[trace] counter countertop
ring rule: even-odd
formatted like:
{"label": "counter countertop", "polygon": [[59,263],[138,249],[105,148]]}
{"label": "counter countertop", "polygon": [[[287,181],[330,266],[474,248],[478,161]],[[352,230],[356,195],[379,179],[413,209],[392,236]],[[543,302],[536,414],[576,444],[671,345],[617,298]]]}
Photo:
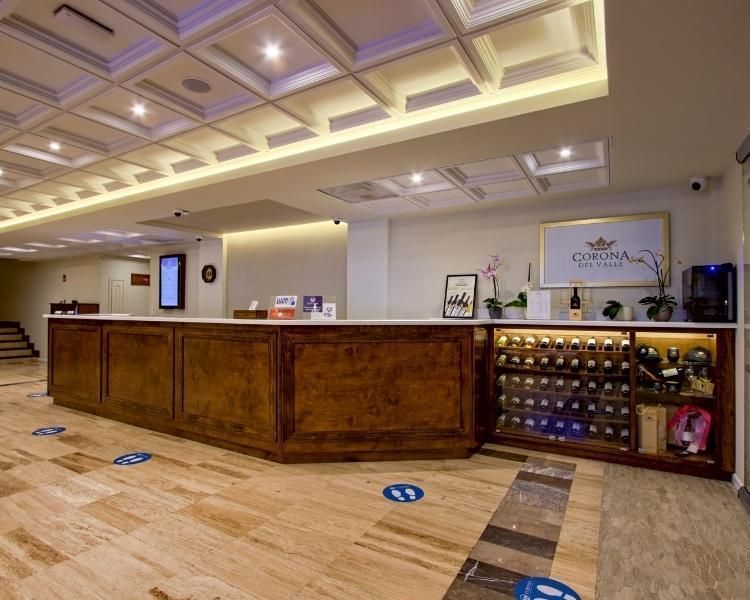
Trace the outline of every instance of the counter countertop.
{"label": "counter countertop", "polygon": [[460,326],[493,325],[500,327],[527,326],[543,327],[548,326],[573,328],[577,329],[584,328],[622,329],[627,328],[647,329],[651,328],[684,329],[736,329],[736,323],[655,322],[651,321],[570,321],[566,320],[486,319],[451,319],[371,320],[347,320],[325,321],[299,320],[274,320],[188,317],[144,316],[117,314],[101,314],[67,315],[46,314],[42,317],[50,319],[121,321],[162,322],[216,324],[245,325],[304,326],[334,326],[338,325],[375,326],[399,325]]}

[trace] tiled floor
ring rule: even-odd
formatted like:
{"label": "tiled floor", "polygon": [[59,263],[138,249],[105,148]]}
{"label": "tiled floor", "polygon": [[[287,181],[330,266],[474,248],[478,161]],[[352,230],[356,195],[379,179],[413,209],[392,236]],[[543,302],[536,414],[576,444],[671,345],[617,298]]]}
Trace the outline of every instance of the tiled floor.
{"label": "tiled floor", "polygon": [[[585,461],[489,445],[470,460],[281,465],[86,415],[52,405],[49,398],[28,397],[29,392],[44,391],[43,366],[27,364],[0,370],[6,382],[18,377],[22,383],[0,386],[0,599],[259,600],[368,599],[409,600],[510,599],[512,583],[524,575],[547,575],[566,582],[585,600],[667,598],[741,598],[744,571],[737,569],[749,545],[739,533],[720,555],[684,532],[706,535],[705,528],[659,530],[672,513],[655,505],[671,494],[698,494],[685,506],[696,511],[707,496],[725,528],[743,519],[726,484],[711,482],[691,486],[692,479],[674,476],[681,493],[660,474]],[[671,577],[655,567],[670,553],[699,575],[681,595],[669,595]],[[382,489],[400,481],[422,486],[426,496],[417,503],[399,504],[383,499]],[[133,451],[151,452],[155,458],[138,466],[113,466],[114,457]],[[64,434],[46,437],[31,436],[33,429],[55,425],[66,426]],[[604,516],[600,540],[603,494]]]}

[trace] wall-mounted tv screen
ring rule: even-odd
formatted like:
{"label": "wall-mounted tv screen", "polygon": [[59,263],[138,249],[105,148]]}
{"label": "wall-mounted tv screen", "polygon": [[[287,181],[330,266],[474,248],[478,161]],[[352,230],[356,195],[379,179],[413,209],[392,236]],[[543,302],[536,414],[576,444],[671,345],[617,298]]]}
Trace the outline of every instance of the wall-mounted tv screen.
{"label": "wall-mounted tv screen", "polygon": [[159,262],[159,305],[160,309],[185,309],[185,278],[186,254],[160,255]]}

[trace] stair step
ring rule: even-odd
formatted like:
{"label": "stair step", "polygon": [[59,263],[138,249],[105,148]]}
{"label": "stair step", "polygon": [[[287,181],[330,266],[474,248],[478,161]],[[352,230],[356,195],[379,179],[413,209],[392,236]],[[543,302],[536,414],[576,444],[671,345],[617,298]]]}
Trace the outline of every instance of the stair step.
{"label": "stair step", "polygon": [[17,327],[0,327],[0,334],[18,334],[19,332],[19,328]]}
{"label": "stair step", "polygon": [[0,321],[0,327],[11,327],[16,328],[20,327],[20,322],[14,321]]}
{"label": "stair step", "polygon": [[28,342],[21,340],[17,341],[0,341],[0,350],[20,349],[27,348],[31,348],[31,346]]}
{"label": "stair step", "polygon": [[0,334],[0,342],[21,341],[23,340],[23,335],[21,334],[15,333],[13,334]]}
{"label": "stair step", "polygon": [[0,350],[0,358],[11,358],[30,357],[34,357],[34,351],[30,348],[24,348],[26,349],[8,350]]}

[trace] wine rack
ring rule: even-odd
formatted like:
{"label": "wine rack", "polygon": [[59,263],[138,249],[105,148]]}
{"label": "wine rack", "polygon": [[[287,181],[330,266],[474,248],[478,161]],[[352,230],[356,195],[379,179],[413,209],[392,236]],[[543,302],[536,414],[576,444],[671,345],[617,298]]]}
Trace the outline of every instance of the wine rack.
{"label": "wine rack", "polygon": [[[492,400],[495,442],[698,475],[728,479],[734,468],[734,332],[731,326],[680,327],[677,323],[661,327],[638,327],[588,323],[566,326],[540,323],[494,328]],[[686,411],[687,405],[691,414],[710,414],[711,425],[705,448],[688,451],[690,430],[686,439],[679,440],[667,425],[678,410]],[[644,416],[657,414],[648,428]]]}

